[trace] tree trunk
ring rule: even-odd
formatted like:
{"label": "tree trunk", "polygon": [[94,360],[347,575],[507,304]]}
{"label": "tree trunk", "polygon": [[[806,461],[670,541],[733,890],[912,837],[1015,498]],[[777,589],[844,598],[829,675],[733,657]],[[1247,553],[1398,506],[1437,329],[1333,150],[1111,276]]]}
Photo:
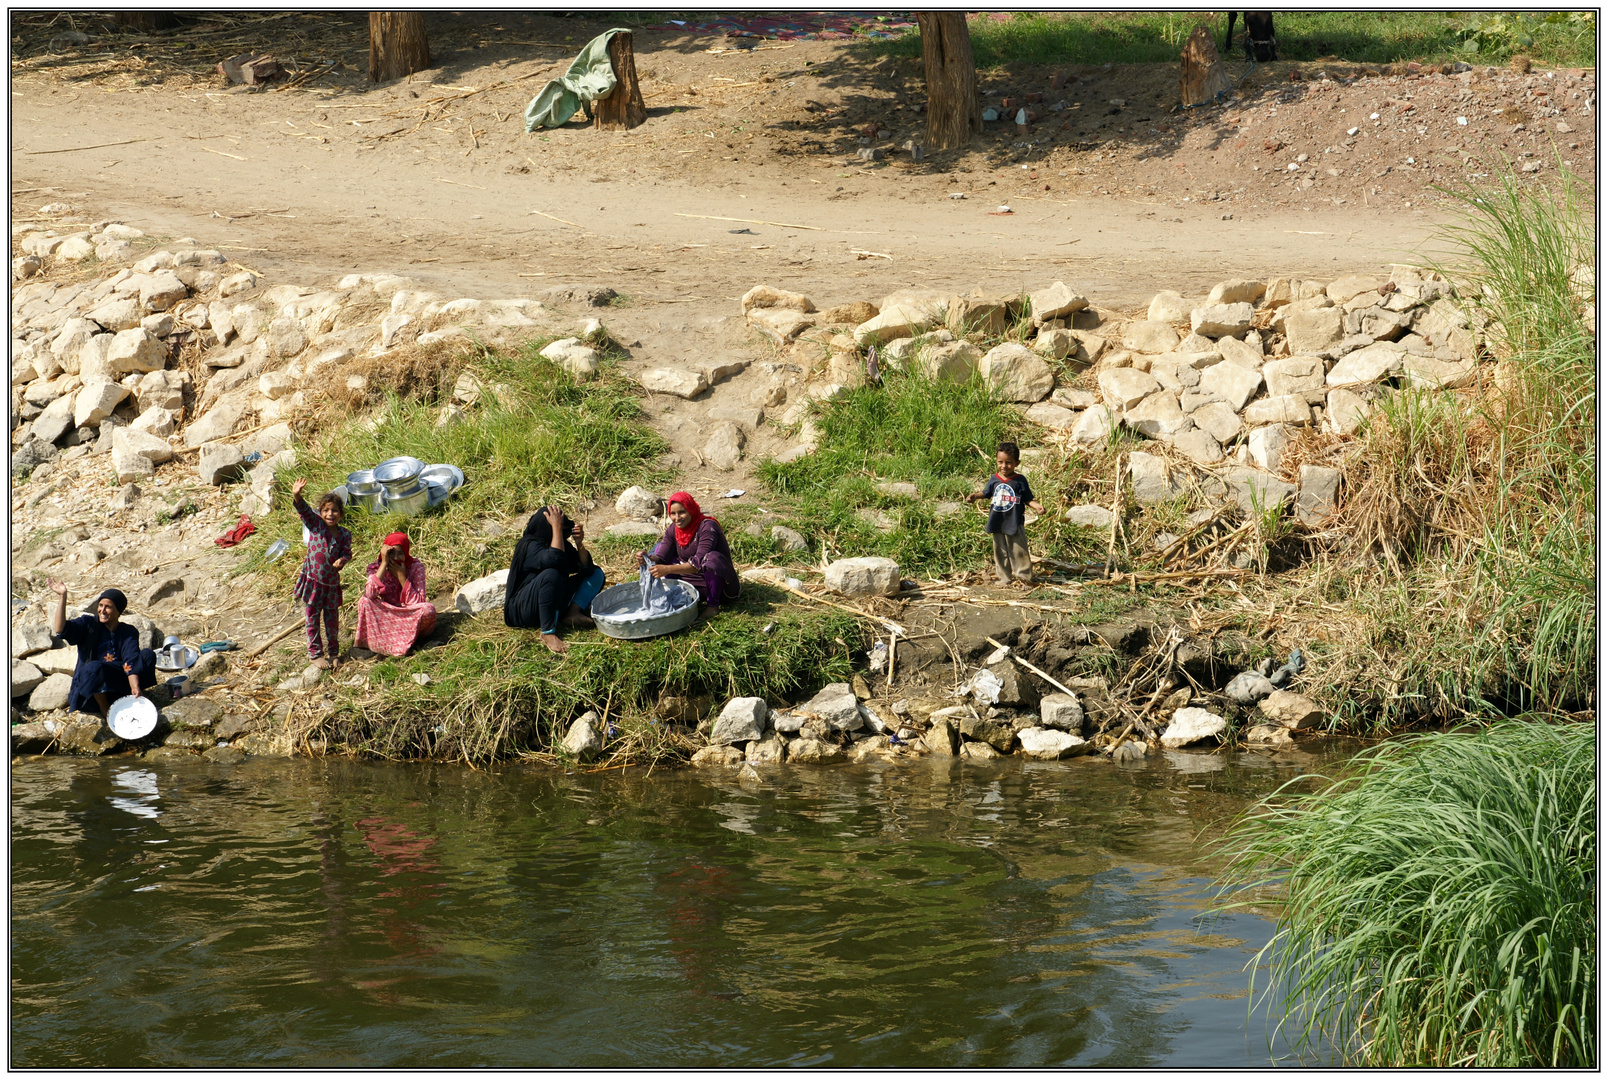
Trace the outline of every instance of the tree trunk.
{"label": "tree trunk", "polygon": [[1181,53],[1180,90],[1181,103],[1188,107],[1211,102],[1220,94],[1232,89],[1232,83],[1221,61],[1213,37],[1204,25],[1196,27]]}
{"label": "tree trunk", "polygon": [[608,42],[608,52],[617,84],[611,95],[593,102],[595,130],[633,128],[645,122],[646,115],[635,68],[632,34],[628,32],[614,35]]}
{"label": "tree trunk", "polygon": [[407,76],[431,66],[424,14],[414,12],[376,12],[370,11],[370,79],[376,82],[389,81]]}
{"label": "tree trunk", "polygon": [[981,107],[978,98],[975,62],[963,11],[947,12],[917,12],[917,19],[921,35],[925,75],[928,93],[927,134],[929,149],[945,149],[963,146],[983,130]]}

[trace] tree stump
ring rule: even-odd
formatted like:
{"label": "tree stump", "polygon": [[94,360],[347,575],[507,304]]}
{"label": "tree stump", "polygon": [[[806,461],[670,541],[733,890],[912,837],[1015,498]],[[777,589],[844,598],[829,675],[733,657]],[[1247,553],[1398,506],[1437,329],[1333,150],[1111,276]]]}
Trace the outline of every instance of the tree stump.
{"label": "tree stump", "polygon": [[402,78],[431,66],[424,14],[415,12],[370,12],[370,41],[370,81],[381,82]]}
{"label": "tree stump", "polygon": [[921,36],[925,78],[928,92],[927,139],[930,149],[945,149],[963,146],[983,130],[981,106],[978,97],[974,56],[963,11],[948,12],[917,12]]}
{"label": "tree stump", "polygon": [[1210,31],[1203,25],[1198,25],[1188,40],[1181,54],[1180,95],[1182,104],[1186,106],[1200,105],[1216,99],[1218,95],[1232,89],[1232,83],[1221,61]]}
{"label": "tree stump", "polygon": [[617,83],[611,94],[594,102],[594,130],[616,129],[621,130],[633,128],[645,122],[646,114],[635,67],[632,33],[625,32],[614,35],[608,42],[608,54]]}

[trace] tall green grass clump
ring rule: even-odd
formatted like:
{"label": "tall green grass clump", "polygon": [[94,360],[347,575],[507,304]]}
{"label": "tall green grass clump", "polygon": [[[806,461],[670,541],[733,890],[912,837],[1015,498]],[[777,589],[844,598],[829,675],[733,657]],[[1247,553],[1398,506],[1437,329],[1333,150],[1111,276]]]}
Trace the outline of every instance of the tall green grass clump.
{"label": "tall green grass clump", "polygon": [[1376,1067],[1594,1067],[1596,1060],[1596,843],[1595,724],[1556,727],[1535,721],[1509,721],[1474,735],[1436,734],[1380,745],[1358,756],[1356,773],[1312,794],[1294,794],[1288,785],[1242,819],[1225,840],[1231,861],[1221,883],[1227,909],[1264,903],[1270,889],[1277,905],[1276,933],[1251,964],[1254,973],[1268,964],[1260,996],[1252,975],[1252,1003],[1274,1007],[1283,1036],[1305,1053],[1333,1046],[1349,1064]]}
{"label": "tall green grass clump", "polygon": [[[481,518],[501,519],[558,500],[579,520],[577,501],[629,484],[659,478],[652,461],[666,446],[648,424],[640,406],[640,390],[606,363],[595,381],[579,382],[538,352],[545,342],[538,338],[513,352],[481,350],[462,365],[483,383],[482,397],[455,422],[439,427],[440,404],[426,399],[391,397],[363,422],[355,418],[326,431],[279,480],[283,498],[253,540],[256,550],[278,538],[300,540],[300,523],[288,501],[289,484],[298,477],[309,478],[308,498],[344,483],[347,475],[399,454],[460,466],[468,482],[442,506],[409,519],[349,509],[343,524],[353,532],[355,566],[377,557],[380,538],[398,528],[409,532],[415,554],[427,561],[432,583],[458,583],[507,565],[512,543],[476,546]],[[282,558],[267,570],[288,580],[297,568]]]}
{"label": "tall green grass clump", "polygon": [[1347,459],[1346,525],[1355,545],[1381,558],[1383,570],[1353,575],[1348,606],[1361,622],[1331,654],[1328,679],[1337,691],[1384,725],[1426,714],[1452,716],[1586,709],[1594,703],[1596,651],[1596,462],[1595,337],[1582,317],[1594,299],[1594,235],[1571,176],[1557,191],[1518,184],[1511,176],[1492,186],[1451,191],[1463,213],[1441,236],[1452,255],[1443,269],[1462,289],[1467,313],[1499,363],[1482,366],[1483,383],[1457,392],[1403,389],[1388,395]]}

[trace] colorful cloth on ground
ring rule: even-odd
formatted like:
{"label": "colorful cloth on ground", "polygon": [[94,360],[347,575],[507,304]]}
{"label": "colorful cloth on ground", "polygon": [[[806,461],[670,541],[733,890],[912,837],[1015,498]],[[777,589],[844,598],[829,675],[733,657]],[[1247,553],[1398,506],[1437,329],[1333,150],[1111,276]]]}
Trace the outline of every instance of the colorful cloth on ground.
{"label": "colorful cloth on ground", "polygon": [[94,614],[85,614],[65,622],[61,637],[79,650],[67,701],[69,710],[84,711],[93,704],[95,693],[104,692],[115,699],[129,694],[127,664],[138,677],[142,693],[155,684],[155,651],[140,649],[138,628],[121,622],[109,631]]}
{"label": "colorful cloth on ground", "polygon": [[724,34],[729,37],[748,37],[781,40],[847,40],[856,38],[882,40],[896,38],[916,28],[915,18],[905,13],[878,12],[804,11],[766,15],[757,13],[696,22],[668,20],[651,28],[668,31],[678,31],[704,35]]}
{"label": "colorful cloth on ground", "polygon": [[[391,573],[381,573],[378,560],[367,567],[368,577],[363,594],[358,603],[354,645],[385,655],[402,657],[435,628],[437,616],[436,606],[427,602],[425,570],[422,561],[409,557],[404,580],[399,583]],[[387,545],[397,546],[387,537]]]}
{"label": "colorful cloth on ground", "polygon": [[338,572],[330,564],[337,559],[350,559],[352,552],[350,531],[343,527],[327,525],[305,500],[297,495],[292,503],[309,533],[307,555],[295,584],[294,597],[308,606],[322,608],[338,608],[344,595]]}
{"label": "colorful cloth on ground", "polygon": [[241,542],[255,532],[255,527],[248,516],[243,513],[239,516],[237,524],[214,541],[215,545],[225,548],[231,547]]}

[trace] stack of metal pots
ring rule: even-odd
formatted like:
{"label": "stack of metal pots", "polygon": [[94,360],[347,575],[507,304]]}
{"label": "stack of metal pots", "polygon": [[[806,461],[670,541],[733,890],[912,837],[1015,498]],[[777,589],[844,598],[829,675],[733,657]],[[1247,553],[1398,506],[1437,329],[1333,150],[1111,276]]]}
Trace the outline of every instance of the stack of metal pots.
{"label": "stack of metal pots", "polygon": [[381,463],[372,470],[372,480],[383,489],[383,510],[413,517],[430,506],[430,493],[420,477],[427,464],[416,458],[403,456],[389,459]]}

